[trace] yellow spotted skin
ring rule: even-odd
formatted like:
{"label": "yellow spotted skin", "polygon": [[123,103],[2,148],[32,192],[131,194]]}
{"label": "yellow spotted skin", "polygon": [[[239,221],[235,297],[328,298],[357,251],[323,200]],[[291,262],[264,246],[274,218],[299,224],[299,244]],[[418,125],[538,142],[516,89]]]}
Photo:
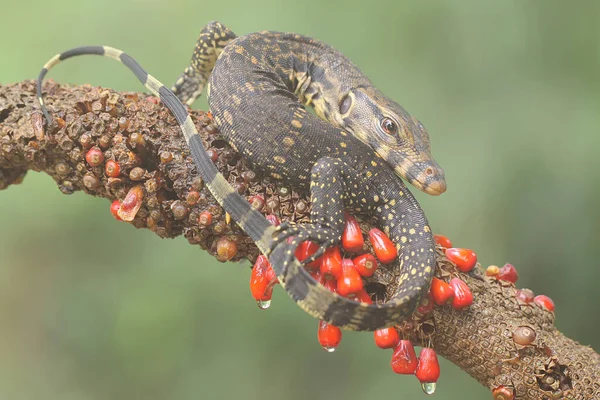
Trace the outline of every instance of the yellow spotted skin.
{"label": "yellow spotted skin", "polygon": [[[325,44],[300,35],[264,32],[238,37],[220,23],[214,21],[204,28],[197,43],[191,64],[177,81],[172,91],[148,74],[130,57],[119,50],[104,46],[81,47],[57,55],[44,66],[38,80],[38,100],[47,119],[52,120],[42,100],[41,82],[50,68],[66,58],[86,54],[108,56],[124,63],[147,88],[160,98],[173,113],[180,125],[200,174],[216,199],[269,259],[283,287],[302,309],[316,317],[348,330],[371,330],[394,325],[410,317],[423,295],[427,293],[433,272],[435,259],[433,238],[425,215],[398,175],[406,176],[414,185],[431,194],[445,190],[442,171],[430,157],[428,136],[421,124],[375,89],[351,62]],[[295,247],[303,240],[311,240],[321,245],[315,259],[327,247],[338,243],[344,226],[344,209],[376,217],[378,223],[397,246],[400,276],[396,293],[387,303],[369,305],[343,298],[316,282],[294,256]],[[223,135],[256,168],[302,191],[310,191],[312,207],[310,224],[295,225],[285,223],[276,229],[230,186],[211,161],[182,102],[190,104],[200,95],[205,85],[212,114]],[[375,128],[369,132],[365,127],[374,120],[374,128],[383,115],[392,115],[397,123],[396,142],[382,140]],[[303,105],[312,105],[321,119],[307,112]],[[290,244],[284,239],[294,236]]]}

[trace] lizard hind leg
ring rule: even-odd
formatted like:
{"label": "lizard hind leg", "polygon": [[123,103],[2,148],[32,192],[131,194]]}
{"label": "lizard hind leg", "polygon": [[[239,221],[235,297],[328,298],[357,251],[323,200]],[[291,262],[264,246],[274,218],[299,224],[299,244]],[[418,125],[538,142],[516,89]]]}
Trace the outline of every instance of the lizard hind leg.
{"label": "lizard hind leg", "polygon": [[236,36],[232,31],[217,21],[213,21],[206,25],[202,30],[196,43],[190,64],[176,81],[172,89],[176,96],[185,104],[191,105],[202,93],[219,55],[222,51]]}

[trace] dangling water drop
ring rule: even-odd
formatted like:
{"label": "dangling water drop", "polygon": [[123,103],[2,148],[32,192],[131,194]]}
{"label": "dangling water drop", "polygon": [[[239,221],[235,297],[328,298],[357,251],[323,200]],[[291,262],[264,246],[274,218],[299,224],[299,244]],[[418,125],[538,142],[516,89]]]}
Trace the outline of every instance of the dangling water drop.
{"label": "dangling water drop", "polygon": [[321,319],[318,325],[318,340],[323,349],[329,353],[334,352],[339,345],[341,341],[342,337],[342,332],[340,328],[329,324]]}
{"label": "dangling water drop", "polygon": [[434,394],[436,390],[436,386],[437,386],[436,382],[425,382],[420,384],[424,393],[428,395]]}
{"label": "dangling water drop", "polygon": [[328,352],[329,353],[333,353],[337,348],[338,347],[330,346],[322,346],[324,350]]}
{"label": "dangling water drop", "polygon": [[259,308],[264,310],[269,308],[271,304],[271,300],[270,299],[268,300],[257,300],[257,304]]}

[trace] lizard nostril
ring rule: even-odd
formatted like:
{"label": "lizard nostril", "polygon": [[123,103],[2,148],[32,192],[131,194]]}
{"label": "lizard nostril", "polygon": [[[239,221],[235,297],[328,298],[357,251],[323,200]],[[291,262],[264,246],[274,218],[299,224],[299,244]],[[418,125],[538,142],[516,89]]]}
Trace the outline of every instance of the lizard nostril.
{"label": "lizard nostril", "polygon": [[434,174],[434,169],[432,167],[428,167],[425,171],[426,175],[430,176]]}

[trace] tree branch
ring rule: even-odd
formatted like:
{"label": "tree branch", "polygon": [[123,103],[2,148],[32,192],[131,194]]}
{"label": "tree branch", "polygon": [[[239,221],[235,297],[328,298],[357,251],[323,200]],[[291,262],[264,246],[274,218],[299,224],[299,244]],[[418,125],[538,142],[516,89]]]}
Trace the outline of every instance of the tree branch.
{"label": "tree branch", "polygon": [[[51,81],[45,84],[45,99],[56,122],[47,127],[36,101],[34,81],[0,86],[0,189],[20,183],[28,170],[43,171],[50,175],[65,195],[80,190],[92,195],[129,202],[133,209],[122,208],[118,215],[138,228],[147,228],[162,237],[175,237],[183,234],[191,244],[197,244],[221,261],[247,259],[253,262],[259,253],[252,241],[233,223],[229,223],[223,210],[215,201],[198,176],[178,126],[170,112],[153,97],[134,93],[118,93],[112,90],[88,86],[59,86]],[[449,306],[437,307],[426,316],[417,316],[399,328],[405,336],[420,344],[430,344],[438,353],[457,365],[485,386],[496,391],[495,398],[502,399],[498,387],[503,386],[518,399],[600,399],[600,356],[592,349],[565,337],[554,326],[554,314],[533,303],[526,303],[517,299],[515,285],[484,276],[480,266],[469,274],[459,273],[438,248],[438,276],[458,276],[467,283],[476,298],[469,309],[458,311]],[[200,111],[190,111],[192,118],[219,169],[236,189],[264,213],[275,214],[281,219],[303,222],[309,221],[310,203],[305,194],[295,192],[251,171],[245,162],[223,139],[207,113]],[[384,296],[394,288],[394,272],[382,268],[371,280],[370,288],[387,287],[379,294]],[[536,336],[530,344],[519,345],[513,336],[519,327],[529,328]],[[108,159],[117,162],[121,172],[110,178],[105,170]],[[361,221],[364,229],[371,227],[371,220]]]}

